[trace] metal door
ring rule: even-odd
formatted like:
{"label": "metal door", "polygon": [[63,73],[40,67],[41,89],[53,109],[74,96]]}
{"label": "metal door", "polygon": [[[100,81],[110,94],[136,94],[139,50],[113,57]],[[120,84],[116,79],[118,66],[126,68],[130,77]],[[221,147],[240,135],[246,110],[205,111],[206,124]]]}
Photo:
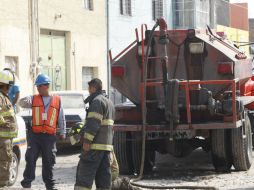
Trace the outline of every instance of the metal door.
{"label": "metal door", "polygon": [[65,50],[65,36],[46,35],[42,34],[40,36],[40,56],[42,59],[42,73],[46,74],[51,78],[52,82],[50,89],[54,91],[65,90],[66,90],[66,71]]}

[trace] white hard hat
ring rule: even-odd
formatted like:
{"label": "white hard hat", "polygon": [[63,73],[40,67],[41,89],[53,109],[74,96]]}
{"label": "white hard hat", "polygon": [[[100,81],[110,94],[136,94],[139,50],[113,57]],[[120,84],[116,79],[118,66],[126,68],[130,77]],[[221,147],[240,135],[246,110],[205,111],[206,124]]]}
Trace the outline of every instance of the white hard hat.
{"label": "white hard hat", "polygon": [[14,76],[11,72],[7,70],[2,70],[4,71],[0,71],[0,83],[8,84],[9,85],[13,85],[14,83]]}

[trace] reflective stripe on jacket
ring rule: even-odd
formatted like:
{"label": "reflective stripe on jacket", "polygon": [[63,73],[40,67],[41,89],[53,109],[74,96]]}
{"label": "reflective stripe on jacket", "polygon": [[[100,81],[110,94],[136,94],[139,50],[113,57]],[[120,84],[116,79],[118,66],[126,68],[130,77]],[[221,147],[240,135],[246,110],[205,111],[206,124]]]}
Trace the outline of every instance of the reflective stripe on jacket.
{"label": "reflective stripe on jacket", "polygon": [[99,93],[95,95],[93,93],[94,98],[89,102],[90,105],[88,110],[87,113],[84,130],[84,140],[87,142],[91,143],[91,149],[94,150],[103,150],[112,151],[113,149],[113,129],[115,110],[112,102],[106,97]]}
{"label": "reflective stripe on jacket", "polygon": [[[51,98],[50,105],[48,110],[46,114],[45,111],[45,109],[42,97],[40,96],[42,95],[35,95],[33,96],[32,109],[32,131],[35,133],[45,133],[53,135],[57,134],[56,133],[57,123],[59,114],[60,104],[60,97],[56,95],[53,95]],[[42,118],[44,117],[43,114],[47,115],[46,116],[46,118]]]}
{"label": "reflective stripe on jacket", "polygon": [[15,138],[17,135],[17,127],[16,118],[13,107],[8,97],[8,96],[1,92],[0,93],[0,137],[7,138]]}

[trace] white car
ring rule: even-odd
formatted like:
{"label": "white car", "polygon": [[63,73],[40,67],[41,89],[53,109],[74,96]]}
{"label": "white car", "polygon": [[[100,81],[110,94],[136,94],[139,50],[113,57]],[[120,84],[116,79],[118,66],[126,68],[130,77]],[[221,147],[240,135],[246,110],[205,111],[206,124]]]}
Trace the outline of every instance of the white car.
{"label": "white car", "polygon": [[13,156],[11,168],[10,173],[10,177],[8,185],[10,186],[14,184],[16,181],[18,175],[19,165],[21,161],[25,159],[25,154],[27,146],[26,131],[26,126],[24,121],[21,116],[16,116],[17,120],[18,130],[18,135],[17,137],[13,139]]}

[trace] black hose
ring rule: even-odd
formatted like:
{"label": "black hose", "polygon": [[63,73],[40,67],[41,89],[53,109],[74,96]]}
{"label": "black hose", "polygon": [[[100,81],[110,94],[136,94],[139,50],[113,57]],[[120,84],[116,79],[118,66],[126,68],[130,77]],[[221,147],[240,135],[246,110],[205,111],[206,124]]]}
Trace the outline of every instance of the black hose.
{"label": "black hose", "polygon": [[218,188],[209,186],[163,186],[165,185],[161,186],[156,186],[152,185],[152,186],[147,185],[135,184],[136,187],[150,189],[154,189],[152,190],[159,189],[189,189],[204,190],[218,190]]}
{"label": "black hose", "polygon": [[[135,186],[136,185],[134,182],[141,180],[143,176],[144,168],[145,157],[146,141],[146,132],[145,128],[146,122],[146,116],[147,112],[146,107],[146,102],[144,102],[143,107],[143,111],[142,116],[143,120],[142,131],[142,147],[141,164],[140,169],[139,176],[135,179],[130,180],[130,184]],[[151,45],[152,39],[153,34],[155,30],[159,25],[159,24],[157,21],[156,23],[153,27],[149,36],[146,52],[144,66],[143,71],[144,89],[144,100],[146,100],[146,85],[147,65],[148,61],[149,51]]]}

